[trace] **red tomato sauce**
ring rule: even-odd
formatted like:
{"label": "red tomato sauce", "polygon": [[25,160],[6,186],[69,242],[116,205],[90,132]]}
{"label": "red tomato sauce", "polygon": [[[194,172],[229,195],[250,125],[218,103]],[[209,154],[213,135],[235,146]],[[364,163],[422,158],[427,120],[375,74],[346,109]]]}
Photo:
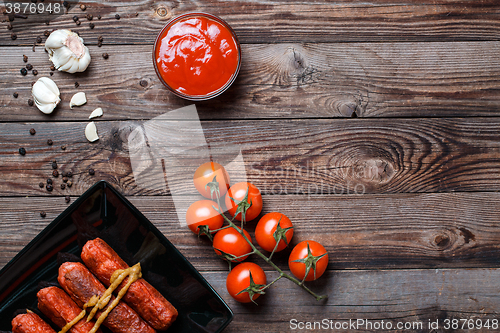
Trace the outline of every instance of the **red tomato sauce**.
{"label": "red tomato sauce", "polygon": [[239,65],[239,52],[237,42],[229,29],[222,24],[212,19],[202,16],[196,16],[182,19],[165,29],[158,39],[155,52],[155,58],[158,72],[166,83],[174,90],[182,94],[193,96],[199,96],[210,95],[226,85],[236,73]]}

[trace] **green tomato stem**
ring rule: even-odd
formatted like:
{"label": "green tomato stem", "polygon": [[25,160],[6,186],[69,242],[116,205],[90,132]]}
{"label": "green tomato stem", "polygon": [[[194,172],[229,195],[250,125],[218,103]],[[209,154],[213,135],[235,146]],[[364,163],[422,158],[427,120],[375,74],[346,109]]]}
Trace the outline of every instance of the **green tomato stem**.
{"label": "green tomato stem", "polygon": [[[280,274],[279,278],[284,277],[296,284],[314,297],[319,301],[320,300],[329,297],[326,295],[318,295],[312,291],[300,281],[292,276],[289,275],[284,272],[275,264],[267,257],[255,247],[251,241],[247,238],[243,231],[243,228],[239,228],[220,211],[219,208],[219,212],[223,217],[229,224],[229,226],[233,227],[236,231],[238,231],[251,247],[253,251],[252,252],[260,257],[276,270]],[[271,283],[272,285],[277,279]]]}

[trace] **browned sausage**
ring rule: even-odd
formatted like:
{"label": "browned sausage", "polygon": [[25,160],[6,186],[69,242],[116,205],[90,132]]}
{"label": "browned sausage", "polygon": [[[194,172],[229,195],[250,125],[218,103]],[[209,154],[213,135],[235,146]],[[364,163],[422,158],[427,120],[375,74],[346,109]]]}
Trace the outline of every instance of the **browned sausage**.
{"label": "browned sausage", "polygon": [[[48,317],[51,321],[59,327],[62,328],[78,316],[83,311],[62,289],[55,287],[49,287],[40,290],[37,294],[38,300],[38,307],[42,313]],[[70,333],[88,333],[93,327],[95,323],[94,321],[86,322],[86,317],[84,317],[69,330]],[[102,333],[99,329],[97,332]]]}
{"label": "browned sausage", "polygon": [[[174,322],[177,317],[178,313],[174,306],[167,300],[152,286],[148,282],[141,278],[130,285],[129,289],[123,298],[124,301],[140,314],[142,318],[148,322],[152,327],[158,330],[165,330]],[[96,277],[108,287],[110,284],[110,279],[113,273],[119,269],[125,269],[129,267],[108,244],[99,238],[97,238],[86,243],[82,250],[81,257],[85,264]],[[117,288],[118,292],[125,284],[127,279]]]}
{"label": "browned sausage", "polygon": [[[58,282],[73,300],[81,307],[95,295],[102,296],[107,289],[97,279],[83,264],[75,262],[66,262],[61,265],[59,269]],[[153,333],[156,331],[148,325],[136,312],[123,302],[119,302],[117,306],[109,313],[103,324],[115,333]],[[98,311],[95,318],[99,317],[102,311]],[[109,305],[116,298],[112,296]]]}
{"label": "browned sausage", "polygon": [[44,321],[36,314],[32,312],[27,312],[29,313],[20,314],[15,317],[12,321],[12,329],[13,333],[56,333],[54,329],[48,324]]}

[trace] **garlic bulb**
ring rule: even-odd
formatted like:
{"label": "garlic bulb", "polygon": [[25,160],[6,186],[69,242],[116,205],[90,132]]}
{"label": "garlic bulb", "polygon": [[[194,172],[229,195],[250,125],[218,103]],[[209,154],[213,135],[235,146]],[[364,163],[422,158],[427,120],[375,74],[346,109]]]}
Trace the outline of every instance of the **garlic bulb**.
{"label": "garlic bulb", "polygon": [[91,123],[88,123],[85,129],[85,135],[87,139],[89,142],[93,142],[99,139],[96,126],[94,122],[89,122]]}
{"label": "garlic bulb", "polygon": [[70,102],[70,107],[72,110],[73,106],[79,106],[84,105],[87,101],[86,96],[84,92],[79,92],[75,94],[74,94],[71,99]]}
{"label": "garlic bulb", "polygon": [[54,81],[49,78],[45,77],[40,77],[35,83],[32,87],[32,94],[34,101],[36,105],[40,111],[46,114],[50,114],[61,100],[60,99],[60,93],[58,88]]}
{"label": "garlic bulb", "polygon": [[85,71],[90,63],[91,57],[88,48],[83,43],[84,40],[70,30],[64,29],[60,29],[51,33],[45,43],[45,47],[49,55],[50,59],[58,70],[72,73]]}

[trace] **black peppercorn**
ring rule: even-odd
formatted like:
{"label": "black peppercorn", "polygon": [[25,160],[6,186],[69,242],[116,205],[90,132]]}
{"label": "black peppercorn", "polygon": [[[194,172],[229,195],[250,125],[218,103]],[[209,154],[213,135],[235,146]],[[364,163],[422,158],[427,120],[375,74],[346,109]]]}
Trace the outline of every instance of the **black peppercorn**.
{"label": "black peppercorn", "polygon": [[27,70],[32,70],[33,68],[34,67],[30,64],[27,64],[26,67]]}
{"label": "black peppercorn", "polygon": [[101,19],[101,15],[99,15],[96,17],[100,20]]}
{"label": "black peppercorn", "polygon": [[106,53],[103,53],[102,56],[104,59],[108,59],[109,57],[110,56]]}
{"label": "black peppercorn", "polygon": [[63,184],[60,184],[60,187],[63,191],[66,187],[66,184],[65,183],[61,183]]}
{"label": "black peppercorn", "polygon": [[70,196],[65,196],[65,202],[68,203],[69,203],[71,199]]}
{"label": "black peppercorn", "polygon": [[140,84],[141,87],[147,87],[148,83],[146,80],[140,80],[139,84]]}
{"label": "black peppercorn", "polygon": [[69,6],[69,2],[67,1],[63,1],[63,7],[68,8]]}
{"label": "black peppercorn", "polygon": [[97,44],[98,47],[102,47],[102,42],[100,41],[98,41]]}
{"label": "black peppercorn", "polygon": [[45,36],[48,37],[50,36],[51,32],[49,30],[45,30],[44,33]]}
{"label": "black peppercorn", "polygon": [[42,43],[42,37],[41,36],[37,36],[36,41],[38,43]]}
{"label": "black peppercorn", "polygon": [[62,147],[61,145],[61,150],[66,150],[66,146],[64,144]]}
{"label": "black peppercorn", "polygon": [[91,14],[87,14],[86,16],[87,20],[91,21],[93,19],[93,15]]}
{"label": "black peppercorn", "polygon": [[95,175],[95,170],[92,168],[91,168],[88,170],[89,174],[90,175]]}
{"label": "black peppercorn", "polygon": [[32,99],[28,99],[28,104],[29,106],[33,106],[34,105],[34,101]]}
{"label": "black peppercorn", "polygon": [[27,75],[27,69],[26,68],[22,68],[20,71],[20,72],[23,76]]}
{"label": "black peppercorn", "polygon": [[62,181],[65,183],[68,182],[68,177],[67,176],[63,176],[66,174],[64,172],[63,175]]}
{"label": "black peppercorn", "polygon": [[56,69],[54,65],[53,65],[51,66],[50,67],[51,71],[55,71],[55,69]]}
{"label": "black peppercorn", "polygon": [[59,174],[58,170],[53,170],[52,175],[57,178],[59,175]]}
{"label": "black peppercorn", "polygon": [[48,73],[51,75],[49,76],[53,76],[54,73],[52,72]]}
{"label": "black peppercorn", "polygon": [[102,35],[101,35],[99,36],[98,37],[98,41],[101,41],[102,43],[103,39]]}
{"label": "black peppercorn", "polygon": [[13,95],[14,98],[18,98],[18,93],[16,92],[14,92]]}
{"label": "black peppercorn", "polygon": [[67,177],[72,178],[73,175],[71,171],[68,171],[66,175]]}
{"label": "black peppercorn", "polygon": [[49,140],[48,138],[47,143],[49,146],[53,145],[53,142],[50,138]]}
{"label": "black peppercorn", "polygon": [[76,16],[73,16],[73,21],[76,22],[79,20],[78,16],[74,15]]}
{"label": "black peppercorn", "polygon": [[67,187],[69,188],[72,187],[72,181],[68,181],[67,183]]}
{"label": "black peppercorn", "polygon": [[76,25],[80,26],[79,25],[82,23],[80,21],[76,21]]}
{"label": "black peppercorn", "polygon": [[53,190],[53,186],[51,184],[47,184],[46,187],[47,191],[49,191],[49,192]]}
{"label": "black peppercorn", "polygon": [[95,26],[94,23],[90,23],[89,25],[90,29],[94,29]]}
{"label": "black peppercorn", "polygon": [[35,76],[38,75],[38,72],[35,68],[32,72],[34,76],[35,74]]}
{"label": "black peppercorn", "polygon": [[13,26],[9,23],[7,26],[8,31],[9,30],[12,30],[13,28]]}
{"label": "black peppercorn", "polygon": [[26,155],[26,148],[25,150],[22,146],[20,149],[19,147],[19,154],[24,155],[22,156]]}
{"label": "black peppercorn", "polygon": [[40,214],[41,217],[44,218],[46,217],[46,213],[43,211],[41,211]]}
{"label": "black peppercorn", "polygon": [[76,81],[74,85],[75,87],[76,88],[77,88],[81,85],[77,82]]}
{"label": "black peppercorn", "polygon": [[47,184],[52,185],[52,178],[47,178]]}
{"label": "black peppercorn", "polygon": [[36,130],[33,128],[32,127],[29,131],[29,132],[31,135],[35,135],[36,134]]}
{"label": "black peppercorn", "polygon": [[42,182],[40,182],[39,185],[40,188],[43,188],[44,187],[44,183]]}
{"label": "black peppercorn", "polygon": [[52,163],[52,167],[53,169],[57,169],[58,168],[57,163],[58,162],[53,161]]}
{"label": "black peppercorn", "polygon": [[11,39],[14,40],[18,39],[17,38],[17,35],[14,33],[11,34]]}
{"label": "black peppercorn", "polygon": [[118,14],[116,14],[115,17],[115,19],[119,20],[120,19],[120,15]]}
{"label": "black peppercorn", "polygon": [[86,6],[83,4],[81,4],[80,7],[81,10],[84,11],[86,10]]}
{"label": "black peppercorn", "polygon": [[23,56],[23,60],[26,64],[28,60],[28,56],[24,55]]}

